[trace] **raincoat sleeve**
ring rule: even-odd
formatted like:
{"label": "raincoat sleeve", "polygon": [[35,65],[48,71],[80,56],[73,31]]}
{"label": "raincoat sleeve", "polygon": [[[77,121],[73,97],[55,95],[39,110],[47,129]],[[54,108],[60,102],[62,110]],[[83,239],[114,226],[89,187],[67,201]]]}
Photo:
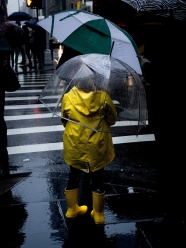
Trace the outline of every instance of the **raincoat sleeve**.
{"label": "raincoat sleeve", "polygon": [[70,108],[68,112],[68,110],[68,98],[65,94],[62,99],[62,103],[61,105],[62,109],[61,116],[62,116],[61,121],[63,126],[65,127],[68,121],[69,120],[67,120],[63,118],[68,118],[69,116],[69,114],[68,113],[70,110]]}
{"label": "raincoat sleeve", "polygon": [[115,106],[110,96],[107,93],[106,98],[106,109],[105,120],[108,126],[111,126],[115,124],[116,122],[116,117],[117,115]]}

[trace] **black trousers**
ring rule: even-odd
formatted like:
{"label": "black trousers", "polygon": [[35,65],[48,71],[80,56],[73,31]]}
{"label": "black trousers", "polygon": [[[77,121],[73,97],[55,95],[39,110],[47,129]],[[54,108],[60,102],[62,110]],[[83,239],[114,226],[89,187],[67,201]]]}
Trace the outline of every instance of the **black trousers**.
{"label": "black trousers", "polygon": [[1,129],[0,134],[0,170],[4,170],[2,171],[7,172],[9,169],[8,157],[7,144],[7,128],[6,123],[4,118],[4,114],[5,98],[5,92],[4,90],[0,88],[0,131]]}
{"label": "black trousers", "polygon": [[[104,191],[104,168],[101,169],[94,172],[89,172],[89,175],[91,186],[92,191],[94,191],[98,193],[103,193]],[[75,168],[71,166],[70,165],[69,180],[68,178],[67,190],[69,190],[79,188],[80,180],[83,174],[88,174],[80,170]]]}

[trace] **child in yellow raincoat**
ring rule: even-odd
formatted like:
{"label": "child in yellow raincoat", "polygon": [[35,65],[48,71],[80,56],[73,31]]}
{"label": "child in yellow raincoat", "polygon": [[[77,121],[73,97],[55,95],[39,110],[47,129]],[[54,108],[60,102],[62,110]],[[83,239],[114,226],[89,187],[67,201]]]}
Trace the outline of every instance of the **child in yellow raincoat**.
{"label": "child in yellow raincoat", "polygon": [[63,136],[64,152],[64,158],[66,163],[70,165],[69,179],[65,192],[67,204],[66,218],[74,218],[78,215],[85,214],[88,209],[86,205],[80,206],[78,204],[78,199],[79,183],[81,175],[84,172],[90,173],[93,204],[93,209],[91,212],[91,216],[93,217],[96,224],[104,224],[104,183],[103,179],[104,173],[104,167],[110,163],[114,159],[115,155],[114,147],[110,130],[110,126],[115,124],[116,120],[116,110],[111,98],[106,91],[100,90],[97,89],[93,82],[85,83],[81,81],[62,97],[62,123],[65,128]]}

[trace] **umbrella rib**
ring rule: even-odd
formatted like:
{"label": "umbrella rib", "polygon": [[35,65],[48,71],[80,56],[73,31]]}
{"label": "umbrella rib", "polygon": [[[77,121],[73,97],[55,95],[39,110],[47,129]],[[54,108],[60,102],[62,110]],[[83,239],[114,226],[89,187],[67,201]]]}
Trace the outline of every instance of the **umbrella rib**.
{"label": "umbrella rib", "polygon": [[52,15],[52,19],[51,32],[51,38],[53,36],[54,24],[54,17],[55,19],[54,15]]}
{"label": "umbrella rib", "polygon": [[83,126],[90,129],[95,132],[99,132],[110,133],[115,133],[110,131],[100,130],[98,128],[98,130],[92,127],[91,127],[79,122],[77,122],[71,119],[63,117],[60,118],[63,119],[64,119],[73,123],[77,124],[81,126]]}
{"label": "umbrella rib", "polygon": [[67,16],[59,20],[59,21],[63,21],[65,19],[70,17],[71,16],[78,14],[80,11],[77,10],[77,11],[71,14],[70,14]]}
{"label": "umbrella rib", "polygon": [[97,132],[99,131],[95,129],[82,123],[77,122],[72,120],[69,118],[61,117],[61,118],[71,122],[79,125],[82,126],[86,127],[96,132]]}
{"label": "umbrella rib", "polygon": [[115,42],[113,40],[112,45],[110,52],[110,57],[112,54],[112,52],[114,45]]}

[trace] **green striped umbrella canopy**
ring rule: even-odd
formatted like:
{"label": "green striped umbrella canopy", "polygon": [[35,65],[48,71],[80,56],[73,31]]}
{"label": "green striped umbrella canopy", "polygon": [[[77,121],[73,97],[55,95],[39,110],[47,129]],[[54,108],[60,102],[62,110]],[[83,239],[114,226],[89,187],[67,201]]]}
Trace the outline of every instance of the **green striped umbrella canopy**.
{"label": "green striped umbrella canopy", "polygon": [[140,63],[138,56],[138,52],[137,47],[132,37],[124,30],[110,21],[101,16],[93,14],[91,12],[75,9],[77,10],[71,10],[63,11],[57,14],[48,17],[43,20],[38,22],[38,26],[39,25],[53,36],[59,40],[63,45],[70,47],[79,52],[83,54],[96,53],[104,54],[109,55],[126,63],[134,69],[138,74],[142,74]]}

